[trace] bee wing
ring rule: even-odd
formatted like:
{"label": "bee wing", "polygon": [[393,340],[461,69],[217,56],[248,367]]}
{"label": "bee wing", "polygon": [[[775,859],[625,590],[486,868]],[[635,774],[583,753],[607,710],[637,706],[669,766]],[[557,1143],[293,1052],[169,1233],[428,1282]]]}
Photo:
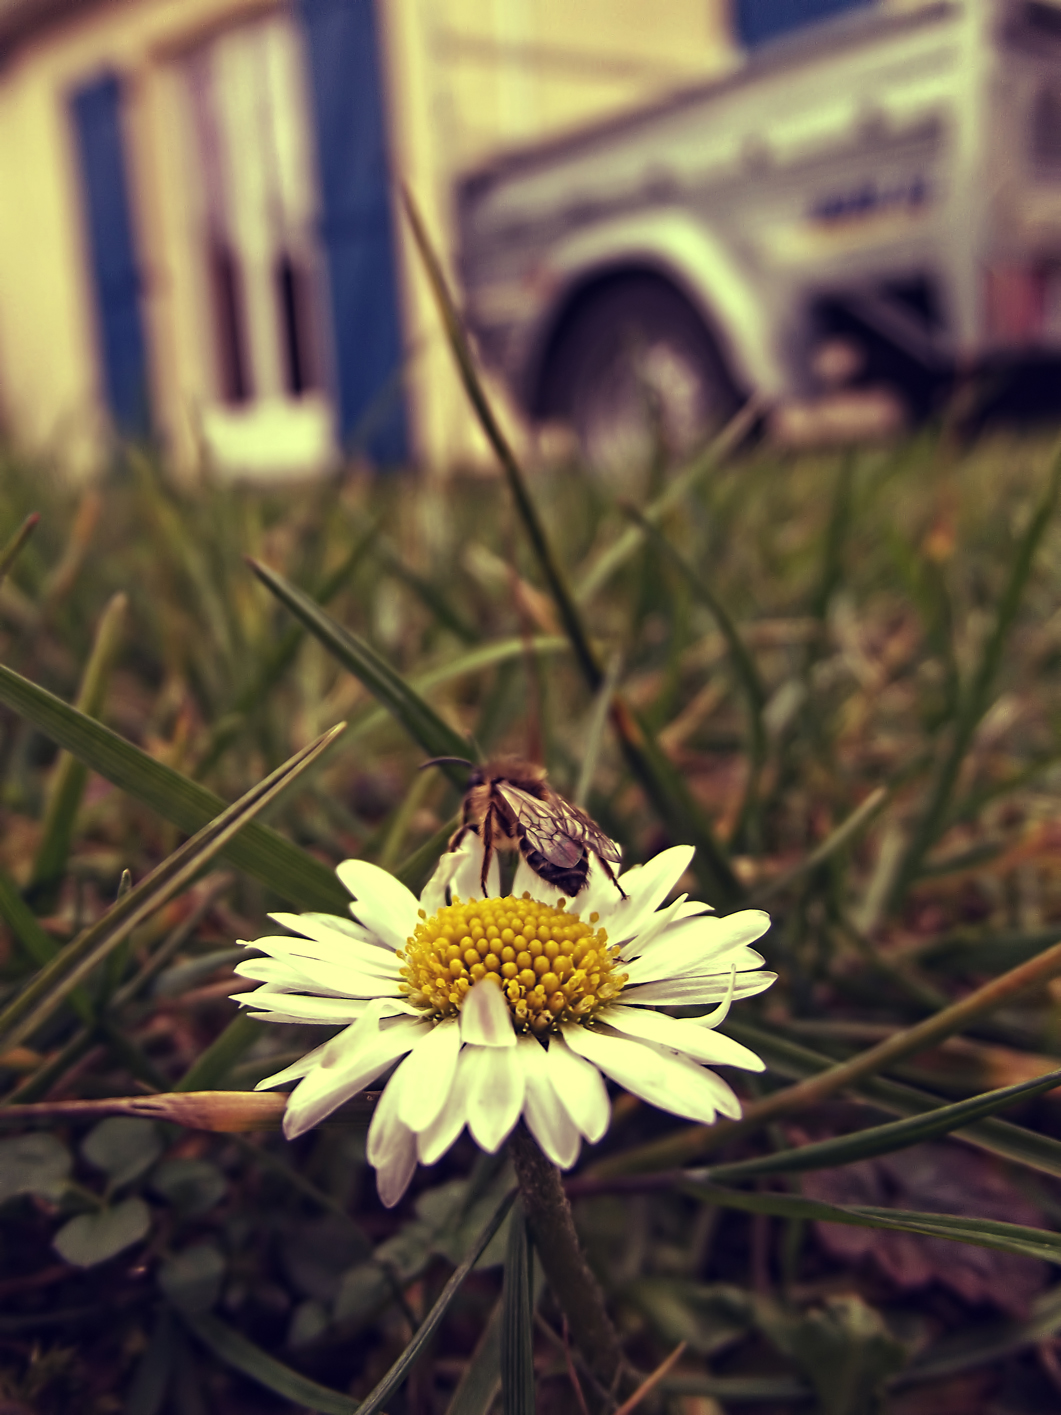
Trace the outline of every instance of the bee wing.
{"label": "bee wing", "polygon": [[507,781],[496,781],[495,788],[510,808],[523,831],[528,844],[542,854],[551,864],[570,869],[583,857],[585,846],[582,831],[570,821],[565,811],[566,804],[558,796],[542,801]]}
{"label": "bee wing", "polygon": [[557,799],[566,819],[566,829],[568,833],[579,838],[596,854],[602,859],[617,865],[621,863],[621,853],[617,844],[604,834],[592,819],[574,805],[558,797]]}

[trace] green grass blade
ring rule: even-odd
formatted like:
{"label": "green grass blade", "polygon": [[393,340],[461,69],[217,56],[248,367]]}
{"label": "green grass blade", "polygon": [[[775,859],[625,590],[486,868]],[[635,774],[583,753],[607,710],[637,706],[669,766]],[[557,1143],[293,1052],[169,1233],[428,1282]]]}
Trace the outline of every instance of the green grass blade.
{"label": "green grass blade", "polygon": [[[423,748],[431,756],[467,756],[469,744],[443,720],[411,686],[365,641],[338,623],[307,595],[268,567],[250,559],[251,568],[262,582],[350,672],[354,674]],[[463,768],[443,768],[462,783]]]}
{"label": "green grass blade", "polygon": [[726,644],[735,677],[746,700],[749,738],[749,767],[746,787],[732,838],[741,841],[747,832],[758,833],[753,823],[756,812],[758,786],[767,755],[767,733],[763,714],[769,697],[754,660],[728,611],[711,588],[689,564],[658,528],[633,507],[627,507],[628,513],[663,558],[676,569],[694,595],[709,611],[715,620]]}
{"label": "green grass blade", "polygon": [[882,786],[874,789],[827,837],[824,841],[797,864],[755,890],[747,901],[749,907],[758,907],[809,874],[856,838],[877,815],[889,799],[890,789]]}
{"label": "green grass blade", "polygon": [[985,643],[972,680],[962,698],[949,746],[942,759],[929,792],[928,801],[913,830],[888,897],[888,909],[891,913],[901,904],[922,863],[943,828],[963,763],[977,728],[989,704],[990,693],[1038,551],[1061,494],[1061,453],[1055,455],[1045,490],[1018,545],[990,634]]}
{"label": "green grass blade", "polygon": [[27,516],[19,528],[0,549],[0,584],[2,584],[22,549],[33,533],[40,521],[40,513],[34,512]]}
{"label": "green grass blade", "polygon": [[85,977],[139,924],[192,881],[202,869],[254,815],[275,801],[305,771],[312,766],[342,730],[338,726],[301,751],[180,847],[108,910],[99,921],[65,946],[0,1014],[0,1037],[7,1046],[15,1046],[38,1028]]}
{"label": "green grass blade", "polygon": [[1060,1069],[1038,1078],[988,1092],[912,1118],[891,1122],[820,1142],[802,1145],[797,1148],[731,1164],[709,1167],[703,1177],[728,1182],[766,1173],[792,1173],[836,1167],[898,1150],[945,1135],[1061,1084]]}
{"label": "green grass blade", "polygon": [[386,538],[381,538],[378,548],[380,558],[391,573],[409,587],[440,623],[466,644],[471,645],[479,642],[481,636],[450,603],[449,598],[439,585],[432,583],[405,563],[397,549]]}
{"label": "green grass blade", "polygon": [[446,1410],[446,1415],[490,1415],[500,1389],[500,1353],[502,1306],[500,1301],[496,1304]]}
{"label": "green grass blade", "polygon": [[978,1322],[935,1344],[919,1354],[890,1384],[893,1389],[939,1379],[992,1362],[1054,1336],[1061,1327],[1061,1287],[1056,1286],[1034,1299],[1029,1317],[1001,1322]]}
{"label": "green grass blade", "polygon": [[605,679],[594,701],[583,750],[579,776],[573,799],[574,804],[585,810],[599,760],[609,711],[621,671],[621,657],[613,655],[606,671]]}
{"label": "green grass blade", "polygon": [[404,190],[405,208],[415,240],[455,362],[467,394],[484,433],[499,460],[520,518],[576,656],[591,690],[597,691],[603,678],[603,671],[587,635],[573,597],[550,545],[528,489],[523,471],[495,415],[481,382],[464,328],[438,258],[410,192]]}
{"label": "green grass blade", "polygon": [[220,1088],[237,1062],[261,1035],[261,1025],[244,1012],[239,1012],[195,1061],[174,1088],[178,1093]]}
{"label": "green grass blade", "polygon": [[[156,760],[108,728],[6,667],[0,664],[0,700],[104,778],[153,809],[184,832],[193,833],[218,816],[227,806],[217,795]],[[230,862],[288,900],[305,908],[345,912],[349,898],[332,872],[324,864],[260,822],[251,822],[241,836],[233,840],[223,853]]]}
{"label": "green grass blade", "polygon": [[354,1415],[364,1407],[353,1398],[318,1384],[275,1358],[212,1313],[192,1313],[183,1311],[178,1315],[195,1337],[226,1365],[249,1377],[268,1389],[306,1409],[326,1415]]}
{"label": "green grass blade", "polygon": [[842,1206],[792,1195],[731,1190],[717,1184],[681,1183],[682,1190],[718,1206],[774,1216],[914,1233],[973,1245],[1061,1264],[1061,1233],[986,1219],[868,1206]]}
{"label": "green grass blade", "polygon": [[[87,779],[88,770],[84,762],[64,751],[55,765],[50,798],[44,821],[43,834],[31,875],[30,892],[35,901],[54,899],[56,888],[63,874],[71,845],[74,826]],[[127,596],[120,591],[112,597],[103,611],[75,704],[78,712],[97,719],[102,713],[112,669],[120,646],[127,606]]]}
{"label": "green grass blade", "polygon": [[507,1193],[459,1266],[452,1275],[411,1341],[388,1372],[360,1406],[360,1415],[378,1415],[384,1404],[404,1382],[416,1361],[430,1341],[464,1281],[509,1213],[516,1195],[514,1188]]}
{"label": "green grass blade", "polygon": [[14,884],[6,874],[0,871],[0,915],[33,961],[42,967],[55,955],[58,946],[54,939],[43,929],[36,916],[26,903]]}
{"label": "green grass blade", "polygon": [[[953,1132],[954,1137],[975,1147],[1041,1172],[1061,1177],[1061,1141],[998,1118],[987,1118],[969,1124]],[[814,1051],[781,1035],[776,1031],[738,1020],[728,1019],[726,1032],[759,1052],[771,1070],[786,1077],[798,1080],[829,1069],[835,1063],[833,1058]],[[942,1098],[904,1083],[878,1076],[866,1079],[853,1088],[851,1094],[880,1108],[904,1116],[928,1115],[946,1104]]]}
{"label": "green grass blade", "polygon": [[[239,694],[231,712],[227,713],[213,726],[208,744],[195,769],[195,779],[201,779],[209,773],[242,731],[248,717],[280,680],[294,661],[305,634],[304,626],[297,624],[290,627],[261,665],[246,688]],[[324,606],[332,599],[357,568],[379,531],[380,521],[378,517],[373,520],[368,529],[354,544],[343,560],[325,579],[316,593],[317,602]]]}
{"label": "green grass blade", "polygon": [[[744,440],[764,411],[763,401],[753,397],[739,410],[711,444],[684,470],[670,480],[666,488],[643,512],[643,519],[653,525],[678,506],[695,487],[722,464],[733,449]],[[582,605],[594,596],[640,548],[645,534],[639,525],[626,528],[594,561],[575,588],[575,600]]]}
{"label": "green grass blade", "polygon": [[533,1352],[533,1305],[527,1227],[522,1208],[517,1206],[510,1225],[504,1272],[500,1350],[502,1401],[504,1415],[534,1415],[536,1407],[536,1391]]}

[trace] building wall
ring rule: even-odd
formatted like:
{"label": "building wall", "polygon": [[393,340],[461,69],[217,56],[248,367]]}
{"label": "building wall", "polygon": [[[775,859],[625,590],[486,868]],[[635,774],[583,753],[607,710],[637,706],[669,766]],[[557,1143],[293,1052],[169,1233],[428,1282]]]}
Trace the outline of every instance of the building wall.
{"label": "building wall", "polygon": [[[16,50],[0,75],[0,408],[16,439],[31,448],[54,447],[72,468],[88,468],[101,457],[106,427],[97,361],[94,298],[84,244],[79,179],[66,101],[71,90],[109,69],[127,80],[126,143],[134,224],[145,277],[144,312],[156,422],[180,466],[193,467],[199,454],[197,413],[210,395],[210,371],[202,354],[206,298],[192,240],[187,201],[187,134],[176,62],[214,29],[272,11],[274,0],[110,0],[41,30]],[[408,181],[446,257],[453,237],[449,193],[457,174],[512,144],[534,141],[717,71],[734,61],[721,0],[432,0],[377,0],[395,172]],[[401,299],[410,360],[407,380],[414,445],[418,458],[437,469],[484,456],[440,334],[401,216]]]}

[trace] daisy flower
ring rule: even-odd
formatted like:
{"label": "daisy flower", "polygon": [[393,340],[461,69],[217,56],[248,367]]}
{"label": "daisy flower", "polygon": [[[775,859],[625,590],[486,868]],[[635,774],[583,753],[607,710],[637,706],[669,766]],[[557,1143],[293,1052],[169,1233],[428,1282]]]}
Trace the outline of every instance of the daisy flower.
{"label": "daisy flower", "polygon": [[[395,1065],[370,1123],[367,1151],[384,1204],[398,1203],[419,1163],[434,1164],[466,1128],[482,1149],[495,1153],[522,1117],[549,1160],[565,1170],[576,1162],[582,1140],[600,1141],[611,1117],[605,1076],[644,1101],[690,1120],[711,1124],[718,1114],[739,1118],[741,1103],[710,1063],[761,1071],[764,1064],[751,1050],[715,1031],[735,997],[757,995],[775,980],[751,945],[769,926],[768,915],[752,909],[720,919],[685,895],[661,907],[693,857],[693,847],[673,847],[620,876],[625,899],[594,859],[586,888],[569,902],[520,860],[511,894],[502,898],[496,855],[488,879],[488,898],[481,898],[482,841],[470,832],[457,850],[444,855],[419,900],[386,870],[352,859],[336,868],[352,898],[351,917],[278,913],[270,917],[291,932],[246,943],[266,955],[241,962],[235,972],[262,985],[234,998],[264,1021],[342,1025],[344,1029],[293,1064],[260,1082],[259,1089],[298,1081],[285,1110],[284,1131],[289,1140],[308,1130]],[[657,1009],[674,1006],[711,1008],[699,1017],[676,1019]]]}

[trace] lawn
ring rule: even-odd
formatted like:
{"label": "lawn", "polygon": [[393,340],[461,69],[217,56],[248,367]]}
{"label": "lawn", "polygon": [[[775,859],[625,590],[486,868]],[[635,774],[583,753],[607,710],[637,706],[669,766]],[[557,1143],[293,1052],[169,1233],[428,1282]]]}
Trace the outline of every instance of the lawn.
{"label": "lawn", "polygon": [[[448,1286],[513,1184],[507,1149],[484,1155],[466,1134],[388,1210],[364,1154],[371,1098],[290,1143],[270,1115],[240,1121],[254,1085],[322,1041],[319,1026],[265,1026],[236,1011],[234,967],[275,909],[341,912],[346,897],[331,868],[346,858],[374,861],[420,891],[456,825],[462,768],[418,770],[430,755],[526,756],[622,846],[626,867],[683,842],[697,847],[681,888],[725,914],[761,906],[774,920],[759,947],[778,982],[736,1005],[720,1029],[764,1058],[764,1073],[725,1070],[745,1117],[703,1128],[613,1090],[611,1127],[566,1177],[574,1220],[637,1384],[684,1344],[636,1408],[686,1414],[1040,1412],[1061,1403],[1061,1105],[1061,533],[1057,454],[1049,437],[990,434],[969,447],[931,429],[895,447],[813,455],[717,445],[685,466],[648,468],[628,503],[574,463],[497,476],[342,473],[307,488],[176,487],[150,455],[128,450],[94,487],[73,488],[46,466],[5,458],[0,535],[10,548],[0,598],[0,1294],[0,1406],[12,1415],[183,1415],[356,1410],[461,1415],[500,1410],[553,1412],[614,1408],[564,1306],[509,1220],[464,1282]],[[216,1091],[220,1130],[174,1122],[173,1093]],[[273,797],[208,824],[278,771]],[[314,756],[283,765],[342,722]]]}

